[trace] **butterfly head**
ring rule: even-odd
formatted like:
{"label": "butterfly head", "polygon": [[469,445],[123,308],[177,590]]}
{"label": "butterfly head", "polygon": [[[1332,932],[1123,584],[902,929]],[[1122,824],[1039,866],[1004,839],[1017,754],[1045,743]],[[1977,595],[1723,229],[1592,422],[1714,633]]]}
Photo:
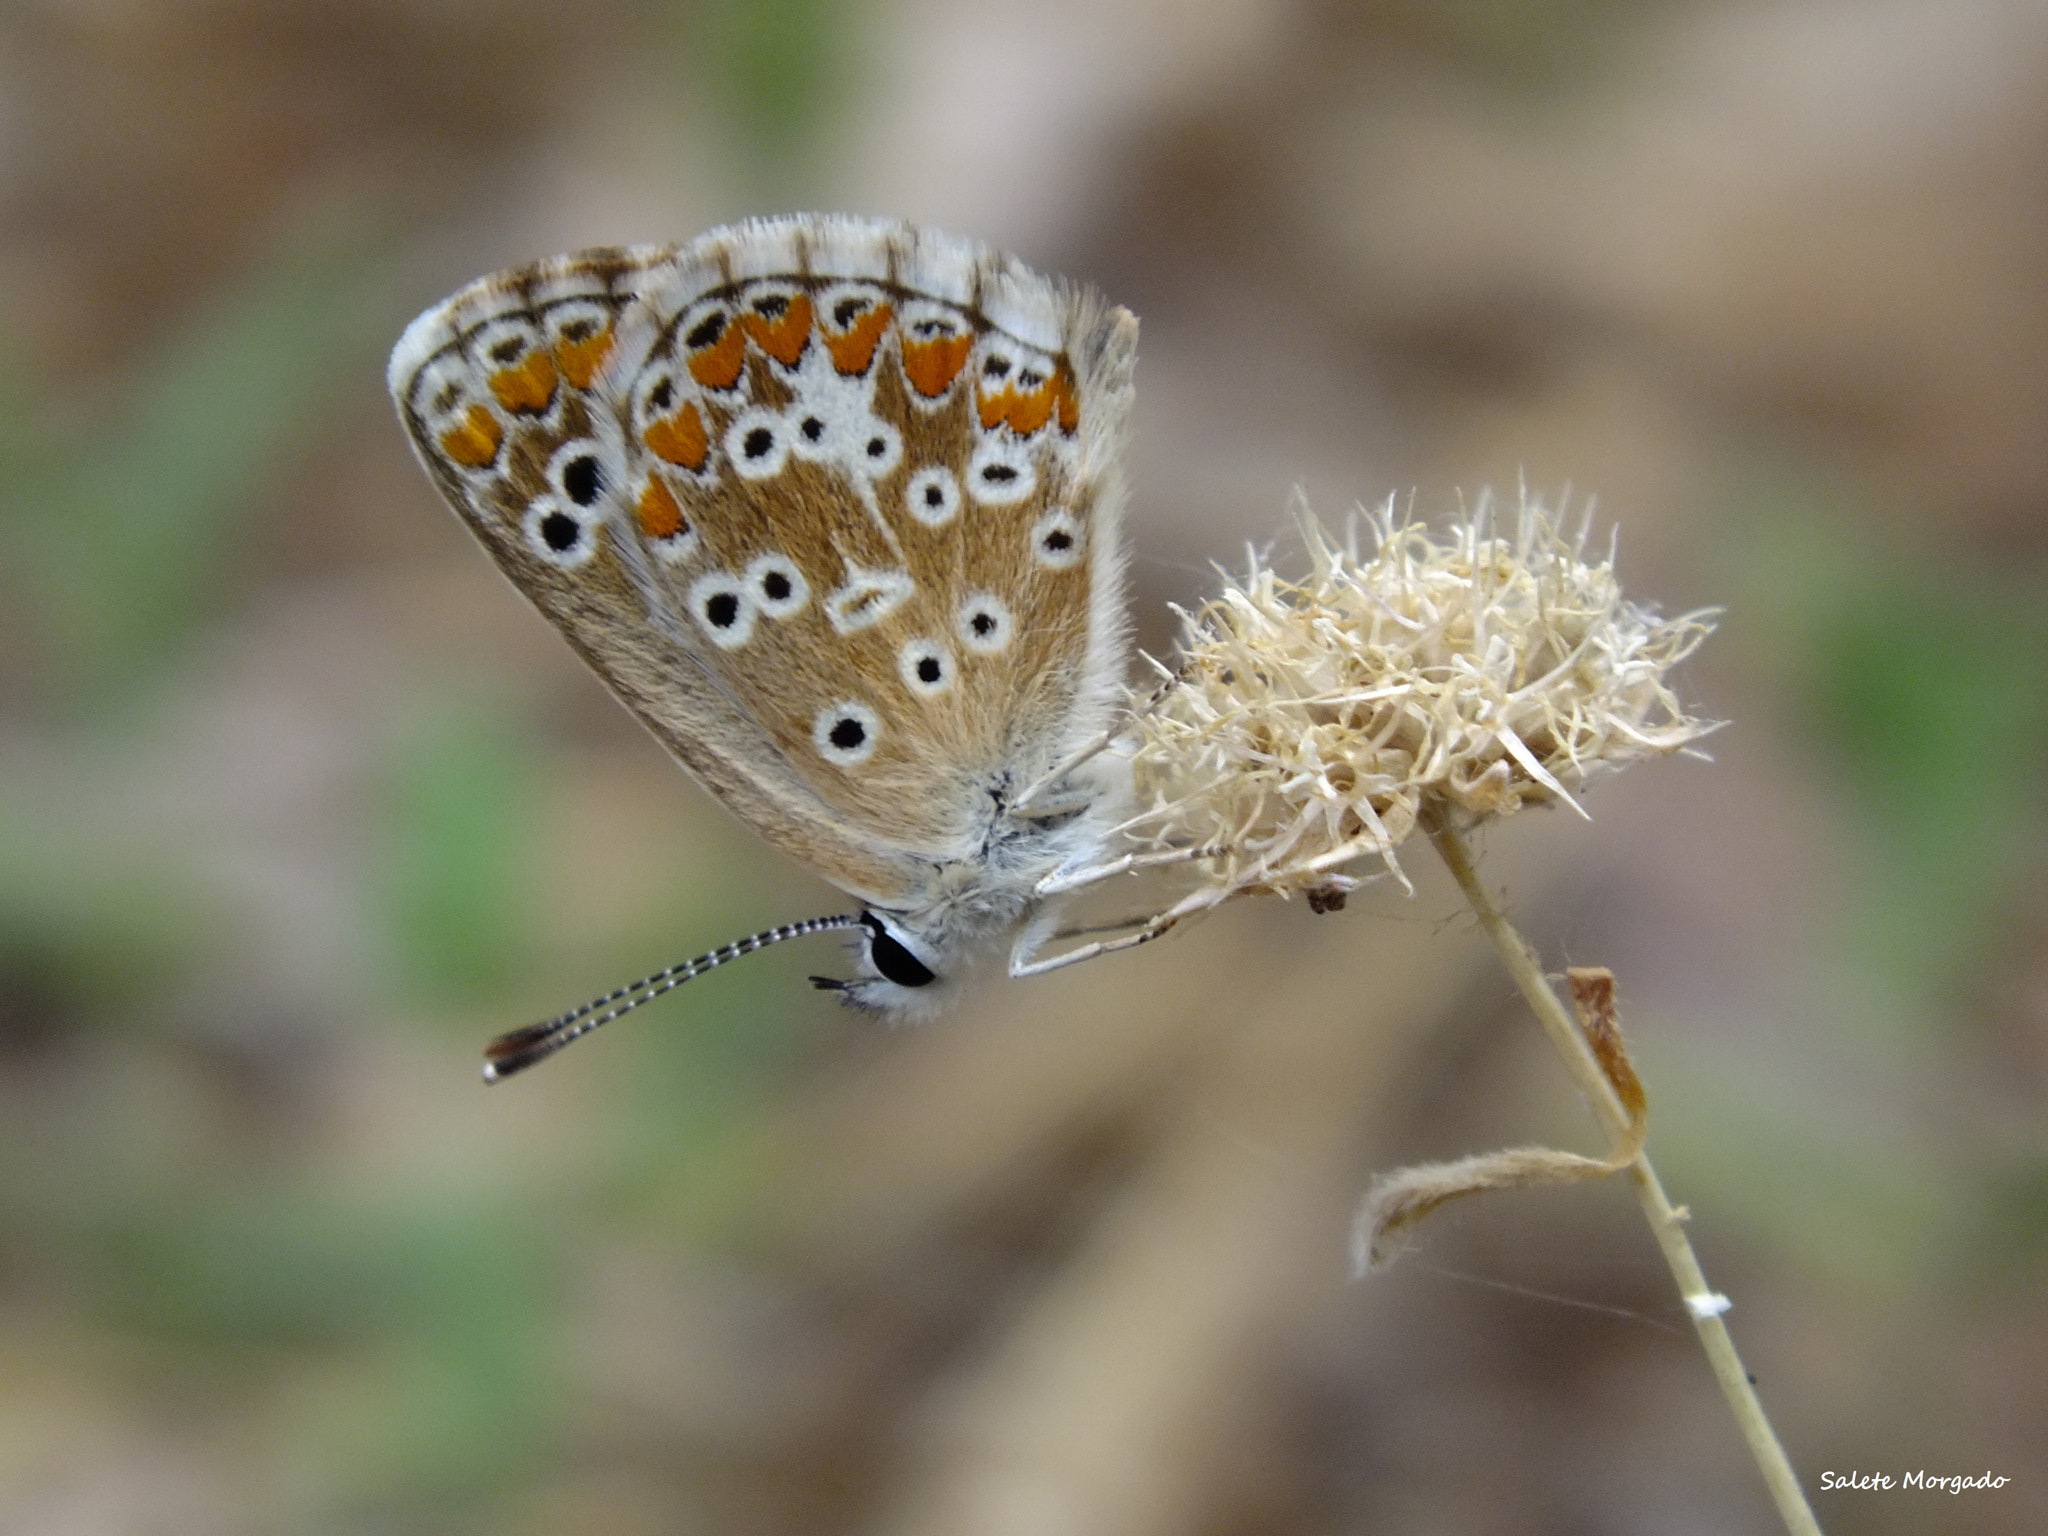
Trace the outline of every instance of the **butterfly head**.
{"label": "butterfly head", "polygon": [[813,986],[837,993],[852,1007],[918,1018],[939,1012],[952,988],[951,956],[928,938],[913,932],[901,916],[869,908],[860,912],[856,958],[859,974],[847,980],[813,975]]}

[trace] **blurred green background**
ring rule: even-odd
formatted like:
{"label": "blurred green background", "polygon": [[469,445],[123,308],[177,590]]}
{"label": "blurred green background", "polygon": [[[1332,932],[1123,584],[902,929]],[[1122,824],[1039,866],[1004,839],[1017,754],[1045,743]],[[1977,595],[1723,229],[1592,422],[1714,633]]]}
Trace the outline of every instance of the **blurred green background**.
{"label": "blurred green background", "polygon": [[[1420,848],[1415,899],[1380,891],[1337,918],[1244,903],[1186,937],[1033,984],[989,983],[944,1024],[900,1031],[849,1018],[801,981],[831,950],[793,945],[715,974],[518,1083],[486,1094],[475,1071],[489,1035],[750,930],[840,905],[693,789],[491,569],[417,472],[382,391],[382,359],[407,318],[474,274],[577,245],[677,239],[743,214],[832,207],[940,223],[1101,287],[1144,319],[1131,526],[1142,644],[1303,486],[1326,516],[1412,488],[1424,510],[1487,484],[1599,500],[1637,597],[1729,611],[1684,688],[1724,730],[1712,764],[1660,763],[1593,792],[1594,824],[1530,815],[1489,835],[1486,867],[1556,963],[1612,965],[1653,1103],[1652,1143],[1828,1530],[2048,1530],[2048,775],[2048,11],[1986,0],[1552,0],[1055,0],[1017,14],[955,0],[21,3],[0,17],[0,1531],[28,1533],[1234,1533],[1762,1530],[1771,1519],[1626,1194],[1603,1187],[1475,1202],[1433,1221],[1404,1265],[1362,1287],[1344,1279],[1348,1211],[1375,1168],[1539,1138],[1586,1146],[1590,1127]],[[1821,1472],[1920,1469],[2012,1477],[1972,1495],[1818,1492]]]}

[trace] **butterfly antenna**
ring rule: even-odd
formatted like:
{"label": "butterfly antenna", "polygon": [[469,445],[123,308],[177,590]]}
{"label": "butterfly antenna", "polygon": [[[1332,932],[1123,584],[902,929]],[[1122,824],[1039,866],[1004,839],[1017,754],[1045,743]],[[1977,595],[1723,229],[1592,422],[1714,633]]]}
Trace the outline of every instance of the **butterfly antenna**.
{"label": "butterfly antenna", "polygon": [[750,953],[787,940],[833,930],[859,927],[862,919],[856,913],[810,919],[759,932],[616,989],[566,1014],[501,1035],[486,1047],[483,1074],[486,1083],[496,1083],[552,1055],[579,1038],[704,973]]}

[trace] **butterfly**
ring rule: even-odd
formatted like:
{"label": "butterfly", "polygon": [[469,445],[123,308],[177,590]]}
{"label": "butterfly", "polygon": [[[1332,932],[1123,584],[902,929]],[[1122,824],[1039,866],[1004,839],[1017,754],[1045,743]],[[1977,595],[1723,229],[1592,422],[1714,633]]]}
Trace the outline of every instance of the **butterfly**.
{"label": "butterfly", "polygon": [[902,222],[801,214],[720,227],[683,246],[590,249],[479,279],[418,317],[393,350],[387,381],[418,456],[437,488],[510,579],[677,760],[742,822],[858,900],[861,910],[761,932],[493,1043],[484,1076],[505,1077],[655,995],[754,949],[811,933],[847,929],[858,942],[852,979],[812,978],[850,1003],[901,1015],[935,1012],[974,956],[1013,934],[1012,973],[1026,974],[1047,886],[1100,851],[1124,791],[1092,753],[1118,704],[1126,659],[1120,459],[1132,396],[1137,320],[1089,290],[1042,277],[984,245]]}

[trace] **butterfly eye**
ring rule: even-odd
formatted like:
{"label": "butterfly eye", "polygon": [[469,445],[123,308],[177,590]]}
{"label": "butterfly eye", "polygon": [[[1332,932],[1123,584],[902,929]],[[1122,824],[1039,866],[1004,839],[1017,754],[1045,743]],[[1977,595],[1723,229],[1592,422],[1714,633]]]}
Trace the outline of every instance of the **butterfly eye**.
{"label": "butterfly eye", "polygon": [[990,594],[978,593],[969,596],[960,606],[956,619],[956,630],[963,645],[971,652],[984,655],[998,654],[1009,645],[1013,629],[1012,617],[1006,606]]}
{"label": "butterfly eye", "polygon": [[856,767],[873,755],[880,734],[880,719],[870,707],[857,701],[843,701],[819,712],[814,721],[813,738],[818,751],[830,762],[839,767]]}
{"label": "butterfly eye", "polygon": [[914,955],[907,946],[889,932],[882,919],[872,911],[861,914],[861,922],[869,934],[867,958],[876,971],[885,979],[903,987],[917,988],[929,985],[937,979],[934,972]]}
{"label": "butterfly eye", "polygon": [[945,647],[935,640],[921,638],[907,642],[899,653],[899,673],[906,686],[916,696],[929,697],[943,693],[950,689],[954,681],[954,664]]}
{"label": "butterfly eye", "polygon": [[927,527],[940,528],[951,522],[958,513],[960,498],[959,486],[951,472],[943,466],[933,465],[919,470],[911,476],[905,491],[907,508],[914,519]]}

